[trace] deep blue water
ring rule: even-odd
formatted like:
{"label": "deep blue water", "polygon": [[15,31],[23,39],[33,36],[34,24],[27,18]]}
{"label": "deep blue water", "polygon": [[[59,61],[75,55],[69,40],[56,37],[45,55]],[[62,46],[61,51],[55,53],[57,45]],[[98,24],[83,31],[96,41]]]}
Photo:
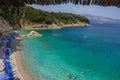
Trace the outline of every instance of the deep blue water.
{"label": "deep blue water", "polygon": [[[77,76],[76,80],[120,80],[120,26],[116,24],[112,25],[113,24],[93,24],[89,27],[74,27],[64,28],[56,30],[57,29],[51,30],[35,30],[43,35],[43,37],[28,37],[24,38],[22,42],[23,46],[22,55],[28,67],[36,78],[39,80],[72,80],[73,76]],[[30,30],[25,30],[27,31],[20,31],[25,34],[26,34],[30,32]],[[66,76],[71,73],[72,77],[71,79],[70,79]]]}

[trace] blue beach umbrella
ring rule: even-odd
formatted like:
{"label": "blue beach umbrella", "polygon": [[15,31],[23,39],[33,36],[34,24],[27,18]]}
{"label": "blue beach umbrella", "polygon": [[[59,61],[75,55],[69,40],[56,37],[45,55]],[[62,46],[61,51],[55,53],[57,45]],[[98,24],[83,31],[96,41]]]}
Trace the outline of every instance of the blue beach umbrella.
{"label": "blue beach umbrella", "polygon": [[5,67],[8,69],[12,69],[10,62],[5,62]]}
{"label": "blue beach umbrella", "polygon": [[1,75],[0,73],[0,80],[7,80],[8,75],[6,73],[2,73]]}
{"label": "blue beach umbrella", "polygon": [[7,41],[6,46],[7,48],[11,48],[11,44],[8,42]]}
{"label": "blue beach umbrella", "polygon": [[9,41],[7,42],[11,42],[12,40],[12,38],[10,37],[6,39]]}
{"label": "blue beach umbrella", "polygon": [[6,56],[9,56],[10,54],[9,50],[7,49],[5,53]]}
{"label": "blue beach umbrella", "polygon": [[7,79],[4,80],[14,80],[14,77],[11,66],[8,62],[5,66],[4,71],[7,75]]}

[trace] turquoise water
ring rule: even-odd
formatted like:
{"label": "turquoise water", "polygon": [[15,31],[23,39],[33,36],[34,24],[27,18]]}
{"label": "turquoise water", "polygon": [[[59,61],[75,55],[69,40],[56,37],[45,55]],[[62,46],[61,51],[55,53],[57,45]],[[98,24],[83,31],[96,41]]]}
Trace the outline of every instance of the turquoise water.
{"label": "turquoise water", "polygon": [[[120,26],[116,24],[112,25],[104,24],[94,24],[89,27],[79,27],[65,28],[57,30],[35,30],[38,32],[44,35],[42,36],[44,37],[30,37],[24,38],[22,42],[23,44],[23,48],[22,52],[23,58],[34,76],[36,76],[37,80],[72,80],[73,76],[77,76],[75,80],[120,80]],[[29,30],[25,31],[20,31],[25,34],[26,34],[30,32]],[[69,74],[73,75],[72,76],[72,78],[70,79],[66,76]]]}

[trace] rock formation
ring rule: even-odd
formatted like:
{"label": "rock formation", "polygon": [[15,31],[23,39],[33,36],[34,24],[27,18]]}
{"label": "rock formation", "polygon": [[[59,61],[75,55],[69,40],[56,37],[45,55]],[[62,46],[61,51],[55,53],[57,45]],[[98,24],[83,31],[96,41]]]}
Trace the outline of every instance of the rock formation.
{"label": "rock formation", "polygon": [[42,35],[37,32],[33,31],[32,31],[26,36],[31,36],[38,37],[42,37]]}

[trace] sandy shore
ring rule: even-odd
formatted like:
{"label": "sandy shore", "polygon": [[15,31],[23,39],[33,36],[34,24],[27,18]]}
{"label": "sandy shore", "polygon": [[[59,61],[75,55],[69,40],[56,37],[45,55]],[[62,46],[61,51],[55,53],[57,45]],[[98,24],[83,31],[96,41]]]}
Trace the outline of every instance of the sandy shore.
{"label": "sandy shore", "polygon": [[35,80],[35,78],[33,78],[31,74],[30,73],[30,72],[26,66],[22,58],[21,51],[21,45],[20,40],[21,42],[21,37],[18,38],[14,40],[13,39],[12,45],[13,49],[16,49],[12,52],[11,57],[11,62],[14,74],[14,75],[16,79],[17,80]]}

